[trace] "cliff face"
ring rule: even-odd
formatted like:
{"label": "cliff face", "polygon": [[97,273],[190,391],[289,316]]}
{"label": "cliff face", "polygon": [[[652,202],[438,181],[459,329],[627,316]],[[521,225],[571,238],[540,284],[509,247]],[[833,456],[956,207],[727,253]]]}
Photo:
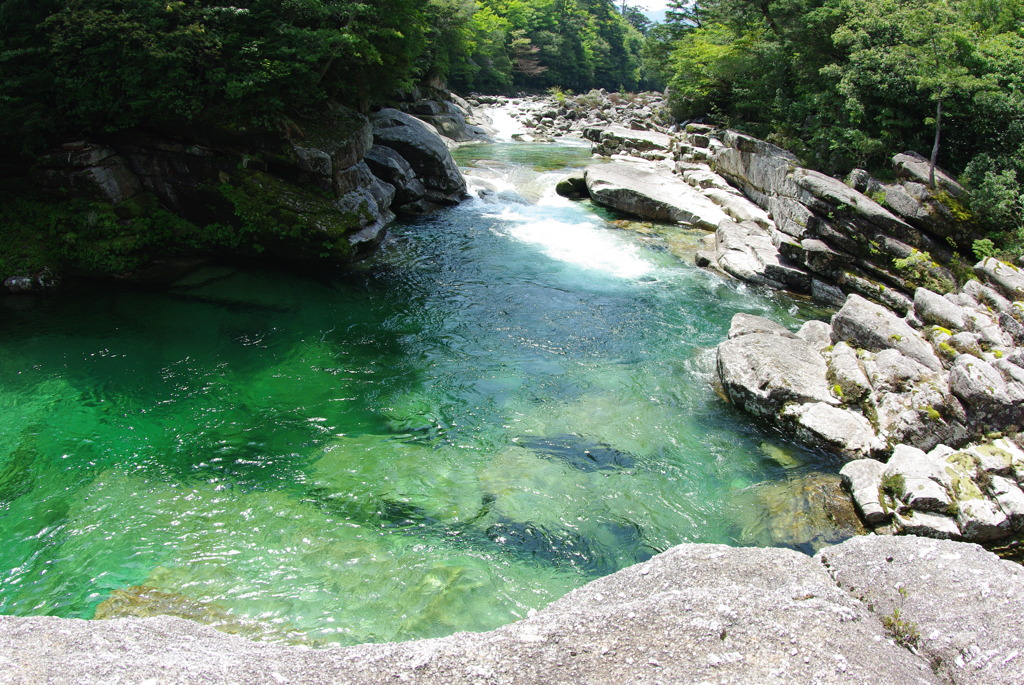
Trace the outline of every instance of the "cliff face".
{"label": "cliff face", "polygon": [[86,621],[41,617],[0,617],[0,684],[111,682],[466,683],[902,683],[1018,684],[1024,673],[1024,569],[972,545],[934,540],[864,536],[824,550],[813,558],[783,549],[732,548],[716,545],[683,545],[576,590],[527,619],[488,633],[464,633],[432,640],[315,650],[246,641],[179,618]]}
{"label": "cliff face", "polygon": [[[422,213],[441,205],[458,203],[465,194],[465,184],[441,137],[425,123],[392,109],[369,118],[343,106],[333,106],[316,118],[286,131],[217,130],[121,131],[99,139],[72,142],[38,158],[29,173],[33,184],[54,199],[36,203],[67,209],[70,216],[48,222],[48,234],[40,236],[29,219],[20,220],[35,244],[20,274],[10,264],[0,277],[12,291],[36,290],[53,282],[53,271],[108,276],[143,277],[155,260],[215,256],[337,263],[359,259],[381,241],[396,213]],[[83,221],[82,212],[96,212],[104,221]]]}

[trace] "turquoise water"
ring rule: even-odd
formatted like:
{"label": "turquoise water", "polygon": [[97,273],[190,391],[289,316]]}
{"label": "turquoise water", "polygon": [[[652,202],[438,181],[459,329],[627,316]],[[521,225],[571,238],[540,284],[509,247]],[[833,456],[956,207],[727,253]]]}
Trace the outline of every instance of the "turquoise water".
{"label": "turquoise water", "polygon": [[[796,449],[723,403],[710,387],[713,353],[736,311],[763,314],[792,327],[819,313],[781,295],[761,293],[694,268],[665,247],[698,239],[679,227],[652,232],[617,231],[586,207],[553,196],[553,169],[586,161],[585,148],[520,144],[462,148],[458,159],[503,195],[475,201],[396,229],[379,256],[348,275],[308,277],[272,272],[210,267],[163,291],[94,284],[45,299],[0,299],[0,614],[91,617],[130,587],[152,587],[179,610],[255,637],[319,644],[395,640],[487,629],[512,621],[589,581],[684,541],[747,544],[751,511],[738,512],[734,495],[756,484],[834,468],[825,458]],[[525,204],[510,194],[512,186],[537,203]]]}

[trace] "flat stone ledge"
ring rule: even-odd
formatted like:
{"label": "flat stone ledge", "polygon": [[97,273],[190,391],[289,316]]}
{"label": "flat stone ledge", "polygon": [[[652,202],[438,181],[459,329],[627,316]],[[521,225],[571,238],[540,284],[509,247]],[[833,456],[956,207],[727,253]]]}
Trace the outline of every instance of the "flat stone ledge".
{"label": "flat stone ledge", "polygon": [[941,683],[924,660],[894,644],[867,606],[839,588],[819,562],[791,550],[695,545],[676,546],[652,559],[586,585],[529,618],[488,633],[464,633],[433,640],[317,650],[250,642],[177,618],[88,621],[42,617],[24,618],[0,617],[0,683],[14,685],[45,683],[422,683],[792,683]]}

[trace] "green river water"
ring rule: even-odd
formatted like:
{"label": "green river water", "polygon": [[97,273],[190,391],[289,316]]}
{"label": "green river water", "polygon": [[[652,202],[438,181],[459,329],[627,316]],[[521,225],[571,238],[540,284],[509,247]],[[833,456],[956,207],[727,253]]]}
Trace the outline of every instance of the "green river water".
{"label": "green river water", "polygon": [[552,196],[554,170],[588,160],[587,147],[502,144],[461,148],[457,158],[502,190],[515,184],[535,205],[499,193],[394,229],[378,258],[336,278],[210,267],[162,291],[114,285],[78,286],[53,298],[0,300],[0,613],[91,618],[111,596],[131,603],[142,585],[165,607],[249,636],[317,645],[405,639],[492,628],[519,618],[589,581],[684,541],[772,545],[757,534],[760,514],[742,494],[759,484],[837,468],[827,458],[796,449],[720,400],[710,386],[714,346],[724,338],[734,312],[759,313],[792,327],[820,313],[778,294],[762,293],[695,268],[665,247],[696,245],[697,234],[668,226],[655,233],[618,230],[590,208]]}

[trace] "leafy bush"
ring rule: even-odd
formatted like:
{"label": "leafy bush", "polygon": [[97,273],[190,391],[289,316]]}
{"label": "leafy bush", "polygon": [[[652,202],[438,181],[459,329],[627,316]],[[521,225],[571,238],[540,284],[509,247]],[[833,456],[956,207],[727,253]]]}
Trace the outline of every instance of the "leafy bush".
{"label": "leafy bush", "polygon": [[154,205],[146,208],[142,214],[125,218],[124,213],[107,203],[82,199],[59,200],[28,192],[0,194],[0,222],[5,229],[0,235],[0,278],[15,275],[38,273],[45,268],[86,275],[115,275],[129,272],[158,255],[174,254],[201,239],[197,228],[179,217]]}

